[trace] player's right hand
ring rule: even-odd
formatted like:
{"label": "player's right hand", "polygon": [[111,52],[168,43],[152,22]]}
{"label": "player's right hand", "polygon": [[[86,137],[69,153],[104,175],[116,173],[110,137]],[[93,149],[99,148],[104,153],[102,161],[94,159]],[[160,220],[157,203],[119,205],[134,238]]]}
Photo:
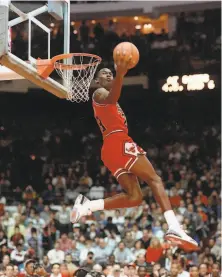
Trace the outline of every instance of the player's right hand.
{"label": "player's right hand", "polygon": [[118,75],[119,73],[120,75],[125,76],[128,71],[130,63],[131,63],[132,58],[131,54],[130,56],[126,56],[126,53],[123,49],[123,52],[118,51],[117,54],[118,57],[115,65],[115,69]]}

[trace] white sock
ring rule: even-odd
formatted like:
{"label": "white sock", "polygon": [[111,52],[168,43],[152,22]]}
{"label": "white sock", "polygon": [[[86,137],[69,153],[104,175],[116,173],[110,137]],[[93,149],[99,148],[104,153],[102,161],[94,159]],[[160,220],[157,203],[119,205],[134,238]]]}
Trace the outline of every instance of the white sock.
{"label": "white sock", "polygon": [[100,200],[93,200],[89,202],[89,207],[92,212],[103,210],[104,210],[104,200],[102,199],[98,199]]}
{"label": "white sock", "polygon": [[165,212],[164,211],[164,216],[169,227],[173,227],[174,228],[177,230],[179,229],[180,230],[181,228],[179,223],[177,219],[173,210],[169,210]]}

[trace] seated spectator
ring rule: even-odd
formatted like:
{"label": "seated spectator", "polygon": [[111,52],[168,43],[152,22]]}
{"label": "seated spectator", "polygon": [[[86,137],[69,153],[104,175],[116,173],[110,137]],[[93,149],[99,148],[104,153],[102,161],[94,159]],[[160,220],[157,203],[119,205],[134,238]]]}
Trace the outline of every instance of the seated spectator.
{"label": "seated spectator", "polygon": [[47,273],[51,273],[51,265],[49,261],[49,259],[47,255],[45,255],[44,257],[43,255],[42,265],[43,267]]}
{"label": "seated spectator", "polygon": [[122,242],[119,242],[118,246],[114,251],[113,253],[115,257],[116,262],[122,264],[128,264],[132,262],[133,262],[134,257],[133,256],[132,251],[131,253],[130,249],[126,248],[124,242],[120,241]]}
{"label": "seated spectator", "polygon": [[145,255],[141,254],[140,254],[136,256],[135,264],[138,266],[146,266],[146,260]]}
{"label": "seated spectator", "polygon": [[66,254],[65,257],[65,263],[69,272],[70,276],[73,276],[74,272],[79,268],[72,262],[72,258],[71,254]]}
{"label": "seated spectator", "polygon": [[60,245],[57,241],[54,246],[54,249],[50,250],[47,255],[49,259],[49,263],[52,265],[56,263],[60,264],[64,261],[65,255],[64,251],[60,250]]}
{"label": "seated spectator", "polygon": [[8,239],[4,231],[0,229],[0,248],[3,246],[7,246],[8,242]]}
{"label": "seated spectator", "polygon": [[14,233],[11,237],[11,240],[14,246],[18,245],[20,242],[20,244],[24,242],[24,238],[23,234],[21,234],[19,226],[15,226]]}
{"label": "seated spectator", "polygon": [[59,229],[61,233],[67,233],[69,232],[70,224],[70,213],[67,209],[66,205],[64,204],[63,203],[61,210],[56,213],[56,220],[58,220],[59,224],[58,229]]}
{"label": "seated spectator", "polygon": [[140,239],[142,243],[144,248],[147,249],[149,247],[152,236],[152,232],[151,230],[149,231],[145,229],[144,231],[143,229],[143,237]]}
{"label": "seated spectator", "polygon": [[103,269],[101,265],[99,264],[95,264],[93,267],[93,271],[100,273],[102,273],[102,269]]}
{"label": "seated spectator", "polygon": [[8,264],[5,268],[5,276],[8,277],[13,277],[14,275],[14,271],[13,264]]}
{"label": "seated spectator", "polygon": [[83,262],[81,266],[88,269],[92,270],[94,265],[95,265],[94,258],[94,253],[92,252],[88,252],[86,260],[84,261]]}
{"label": "seated spectator", "polygon": [[[220,274],[220,265],[218,263],[214,263],[212,267],[211,273],[212,275],[212,277],[218,277]],[[195,275],[194,277],[196,277]]]}
{"label": "seated spectator", "polygon": [[111,275],[106,276],[108,277],[127,277],[124,273],[123,275],[121,268],[119,264],[115,264],[112,269],[112,271]]}
{"label": "seated spectator", "polygon": [[199,277],[198,267],[196,266],[191,266],[189,270],[190,276],[195,277]]}
{"label": "seated spectator", "polygon": [[129,230],[129,232],[126,232],[125,237],[123,240],[124,243],[127,248],[131,249],[134,245],[135,241],[132,236],[132,234]]}
{"label": "seated spectator", "polygon": [[139,266],[138,269],[137,273],[138,271],[138,277],[149,277],[148,273],[147,272],[147,268],[144,266]]}
{"label": "seated spectator", "polygon": [[23,198],[25,201],[34,200],[36,199],[37,195],[36,191],[34,190],[32,186],[27,186],[23,194]]}
{"label": "seated spectator", "polygon": [[51,268],[52,274],[51,272],[50,277],[63,277],[62,273],[61,275],[61,271],[60,264],[58,263],[53,263],[52,266],[52,270]]}
{"label": "seated spectator", "polygon": [[23,250],[23,245],[19,243],[18,243],[16,247],[16,249],[14,249],[11,253],[10,257],[12,262],[17,265],[21,265],[25,260],[26,251]]}
{"label": "seated spectator", "polygon": [[144,255],[146,254],[146,250],[142,247],[142,242],[139,240],[135,242],[134,246],[135,247],[131,249],[134,256],[136,257],[141,254]]}
{"label": "seated spectator", "polygon": [[141,230],[140,231],[137,225],[138,224],[134,224],[132,227],[132,235],[135,240],[138,240],[142,238],[143,234]]}
{"label": "seated spectator", "polygon": [[178,277],[179,271],[178,263],[172,263],[170,271],[170,277]]}
{"label": "seated spectator", "polygon": [[99,181],[100,180],[96,180],[95,185],[90,188],[89,193],[88,195],[91,200],[98,199],[104,199],[104,196],[105,188],[102,186],[101,185]]}
{"label": "seated spectator", "polygon": [[96,263],[102,264],[106,264],[108,260],[108,258],[111,253],[111,249],[108,248],[106,243],[102,237],[99,241],[99,246],[96,247],[95,250],[94,256],[95,254],[95,259]]}
{"label": "seated spectator", "polygon": [[10,264],[10,256],[8,255],[4,255],[2,259],[2,263],[0,265],[0,269],[4,269],[6,266]]}
{"label": "seated spectator", "polygon": [[79,264],[80,258],[80,251],[77,247],[76,241],[74,240],[71,241],[71,245],[70,250],[69,248],[66,252],[66,254],[70,254],[72,258],[72,262],[73,262],[77,265]]}
{"label": "seated spectator", "polygon": [[0,249],[0,261],[3,261],[5,255],[6,256],[10,256],[10,252],[7,246],[3,245]]}
{"label": "seated spectator", "polygon": [[60,249],[61,250],[65,252],[71,249],[72,244],[72,240],[68,238],[67,234],[65,233],[64,232],[61,236],[61,237],[58,241]]}
{"label": "seated spectator", "polygon": [[215,255],[217,260],[219,261],[221,258],[221,251],[220,247],[216,244],[215,239],[211,238],[208,243],[208,244],[210,248],[210,252]]}
{"label": "seated spectator", "polygon": [[35,253],[35,257],[38,257],[40,253],[39,252],[40,244],[39,240],[37,236],[37,232],[36,228],[32,228],[31,231],[31,236],[28,240],[28,242],[27,240],[29,246],[33,249]]}
{"label": "seated spectator", "polygon": [[121,231],[123,230],[123,226],[125,221],[124,217],[120,215],[120,210],[116,210],[115,213],[115,215],[112,220],[113,224],[115,224],[120,232]]}
{"label": "seated spectator", "polygon": [[178,276],[181,277],[188,277],[190,276],[189,272],[185,270],[186,264],[186,260],[183,258],[181,258],[178,264],[179,269],[179,273]]}
{"label": "seated spectator", "polygon": [[150,243],[150,245],[147,249],[146,255],[146,259],[147,263],[154,263],[158,262],[161,258],[163,254],[163,249],[160,242],[158,238],[154,237],[153,237]]}
{"label": "seated spectator", "polygon": [[199,265],[199,277],[206,277],[208,274],[208,269],[206,264],[203,263]]}

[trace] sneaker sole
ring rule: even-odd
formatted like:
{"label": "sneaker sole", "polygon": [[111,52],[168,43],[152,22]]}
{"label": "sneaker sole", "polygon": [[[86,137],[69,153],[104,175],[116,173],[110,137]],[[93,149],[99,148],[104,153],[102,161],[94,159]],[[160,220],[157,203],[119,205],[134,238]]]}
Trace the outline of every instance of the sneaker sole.
{"label": "sneaker sole", "polygon": [[167,240],[172,242],[176,244],[180,247],[184,249],[186,251],[197,251],[199,248],[197,244],[196,246],[196,244],[183,239],[177,236],[172,235],[174,234],[168,234],[170,235],[166,235],[165,237]]}

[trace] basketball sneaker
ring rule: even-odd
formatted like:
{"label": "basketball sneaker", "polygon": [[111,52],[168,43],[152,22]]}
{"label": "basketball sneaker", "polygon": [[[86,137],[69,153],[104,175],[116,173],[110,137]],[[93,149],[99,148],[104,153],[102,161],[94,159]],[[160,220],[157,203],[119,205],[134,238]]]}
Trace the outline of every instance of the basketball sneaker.
{"label": "basketball sneaker", "polygon": [[71,212],[70,213],[70,220],[73,224],[74,223],[78,222],[80,218],[84,216],[90,215],[93,213],[90,210],[89,206],[90,200],[81,194],[77,197]]}
{"label": "basketball sneaker", "polygon": [[196,241],[186,234],[186,233],[182,228],[178,230],[172,227],[169,227],[169,228],[165,235],[165,239],[174,243],[178,245],[178,246],[186,251],[195,251],[199,249],[198,244]]}

